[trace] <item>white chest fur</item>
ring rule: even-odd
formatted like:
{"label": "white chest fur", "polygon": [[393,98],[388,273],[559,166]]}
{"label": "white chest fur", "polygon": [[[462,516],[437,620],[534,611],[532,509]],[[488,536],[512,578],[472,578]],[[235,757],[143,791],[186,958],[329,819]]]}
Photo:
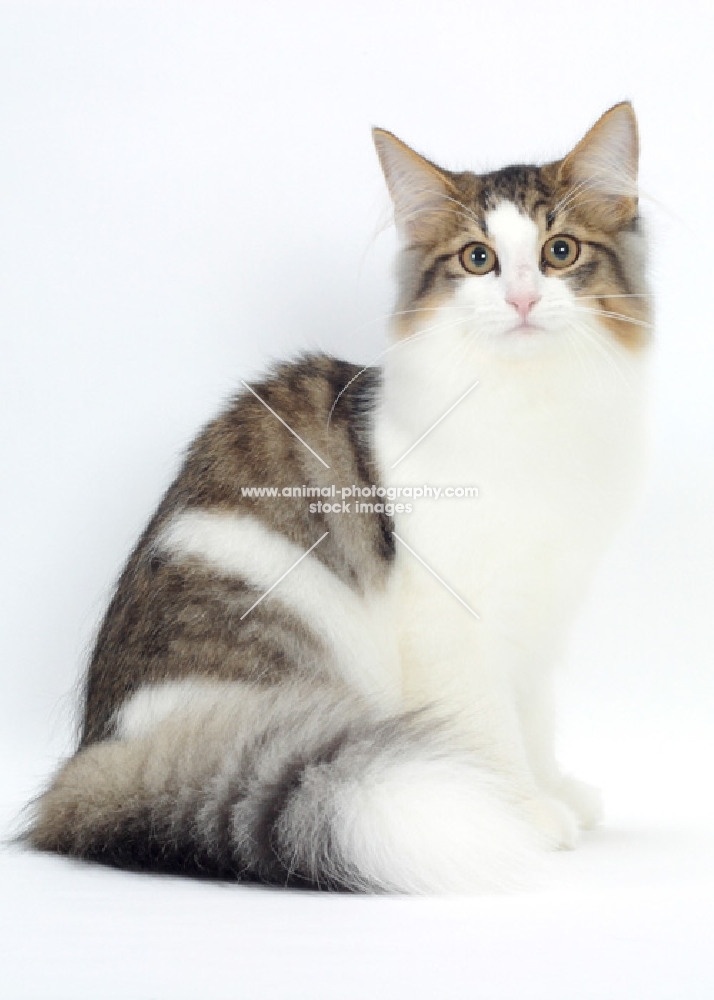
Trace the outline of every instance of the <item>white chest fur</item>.
{"label": "white chest fur", "polygon": [[[447,703],[449,710],[464,706],[472,673],[498,673],[521,685],[555,658],[577,600],[589,579],[595,560],[622,517],[639,476],[642,448],[642,362],[595,328],[591,338],[569,345],[557,339],[504,357],[455,330],[447,337],[425,337],[391,351],[385,370],[384,399],[377,423],[377,450],[384,483],[393,486],[478,486],[478,499],[414,499],[412,513],[396,516],[396,534],[480,616],[477,621],[404,546],[399,546],[399,626],[404,649],[404,689],[413,700]],[[438,419],[467,391],[462,401],[436,426]],[[428,430],[422,441],[401,461],[401,456]]]}

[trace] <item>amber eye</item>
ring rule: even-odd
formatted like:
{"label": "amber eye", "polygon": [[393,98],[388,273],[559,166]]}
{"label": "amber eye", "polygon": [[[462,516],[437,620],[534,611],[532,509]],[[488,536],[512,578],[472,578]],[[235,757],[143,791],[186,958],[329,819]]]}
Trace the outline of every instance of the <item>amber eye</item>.
{"label": "amber eye", "polygon": [[580,244],[576,238],[565,235],[558,235],[547,241],[543,247],[543,263],[551,267],[559,269],[569,267],[578,259],[580,252]]}
{"label": "amber eye", "polygon": [[485,244],[477,242],[466,245],[460,252],[459,258],[462,265],[467,272],[478,275],[483,275],[493,270],[498,263],[497,258],[493,250]]}

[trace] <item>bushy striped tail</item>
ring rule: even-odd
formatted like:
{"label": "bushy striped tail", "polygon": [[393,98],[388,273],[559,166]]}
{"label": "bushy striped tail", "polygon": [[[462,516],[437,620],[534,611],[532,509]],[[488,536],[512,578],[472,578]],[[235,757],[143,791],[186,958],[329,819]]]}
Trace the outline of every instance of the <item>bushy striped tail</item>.
{"label": "bushy striped tail", "polygon": [[37,800],[27,839],[36,848],[128,868],[329,889],[426,893],[467,892],[511,884],[533,853],[534,835],[502,798],[498,780],[467,753],[454,748],[443,728],[420,713],[382,719],[349,696],[313,690],[256,688],[238,683],[179,686],[171,697],[160,697],[161,711],[126,713],[119,723],[119,736],[81,748],[59,771],[48,790]]}

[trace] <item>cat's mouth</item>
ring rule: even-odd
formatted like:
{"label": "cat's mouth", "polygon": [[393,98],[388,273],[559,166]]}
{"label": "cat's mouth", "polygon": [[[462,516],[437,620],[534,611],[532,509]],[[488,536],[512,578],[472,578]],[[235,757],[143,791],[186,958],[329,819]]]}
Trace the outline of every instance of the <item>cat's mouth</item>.
{"label": "cat's mouth", "polygon": [[506,333],[517,333],[532,334],[543,330],[544,329],[542,325],[525,320],[508,329]]}

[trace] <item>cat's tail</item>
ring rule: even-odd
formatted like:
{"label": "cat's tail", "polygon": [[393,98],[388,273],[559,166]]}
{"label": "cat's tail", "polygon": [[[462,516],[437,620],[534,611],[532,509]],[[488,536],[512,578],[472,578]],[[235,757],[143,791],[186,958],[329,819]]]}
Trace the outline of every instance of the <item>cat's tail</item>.
{"label": "cat's tail", "polygon": [[381,719],[351,697],[300,688],[257,688],[239,683],[209,684],[169,684],[138,693],[118,717],[116,737],[83,747],[64,765],[37,803],[26,838],[34,847],[129,868],[347,890],[430,893],[463,892],[510,885],[534,852],[534,836],[503,798],[497,777],[466,752],[456,748],[444,728],[421,712]]}

